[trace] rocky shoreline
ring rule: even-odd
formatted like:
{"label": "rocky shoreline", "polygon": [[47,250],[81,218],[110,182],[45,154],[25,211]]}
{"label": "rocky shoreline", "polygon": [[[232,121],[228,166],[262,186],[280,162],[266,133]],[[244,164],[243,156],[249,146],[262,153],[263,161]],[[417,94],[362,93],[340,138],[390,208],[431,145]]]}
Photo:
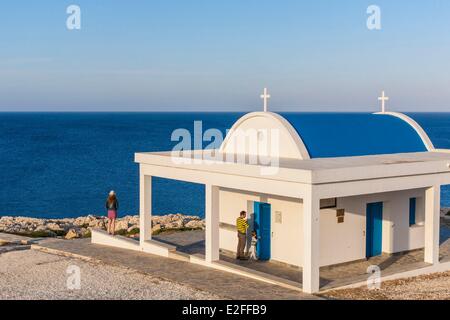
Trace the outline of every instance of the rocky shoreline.
{"label": "rocky shoreline", "polygon": [[[91,236],[91,229],[99,229],[106,230],[108,219],[105,217],[90,215],[85,217],[56,219],[45,219],[25,217],[14,217],[4,216],[0,218],[0,232],[26,236],[35,238],[40,237],[55,237],[68,239],[87,238]],[[162,216],[152,216],[152,231],[154,235],[167,231],[176,231],[197,230],[205,228],[205,221],[197,216],[189,216],[181,214],[171,214]],[[139,238],[139,216],[126,216],[121,218],[117,219],[115,229],[117,234],[133,238]]]}
{"label": "rocky shoreline", "polygon": [[[26,217],[14,217],[6,216],[0,217],[0,232],[19,235],[27,236],[35,238],[42,237],[55,237],[68,239],[83,238],[87,238],[91,236],[91,229],[99,229],[106,230],[108,219],[103,216],[88,215],[84,217],[56,219],[46,219]],[[205,221],[199,217],[180,214],[170,214],[162,216],[152,216],[152,233],[156,235],[162,232],[173,231],[205,230]],[[127,216],[117,219],[115,229],[117,234],[133,238],[139,238],[139,216]],[[441,208],[441,217],[444,223],[450,225],[450,208]]]}

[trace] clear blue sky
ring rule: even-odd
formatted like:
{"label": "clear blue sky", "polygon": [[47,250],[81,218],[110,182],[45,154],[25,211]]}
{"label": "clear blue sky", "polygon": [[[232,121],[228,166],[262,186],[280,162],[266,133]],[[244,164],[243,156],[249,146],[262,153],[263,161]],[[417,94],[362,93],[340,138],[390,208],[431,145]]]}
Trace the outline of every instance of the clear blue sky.
{"label": "clear blue sky", "polygon": [[[378,107],[377,97],[383,88],[391,98],[389,108],[401,111],[450,111],[450,0],[342,0],[338,1],[324,0],[188,0],[96,0],[39,0],[1,1],[0,8],[0,111],[39,110],[94,110],[221,111],[254,110],[261,107],[259,96],[264,86],[268,86],[272,95],[271,110],[295,111],[316,110],[332,111],[371,111]],[[82,8],[82,30],[69,32],[66,27],[66,7],[76,3]],[[369,4],[378,4],[382,10],[382,31],[369,31],[366,27],[366,10]]]}

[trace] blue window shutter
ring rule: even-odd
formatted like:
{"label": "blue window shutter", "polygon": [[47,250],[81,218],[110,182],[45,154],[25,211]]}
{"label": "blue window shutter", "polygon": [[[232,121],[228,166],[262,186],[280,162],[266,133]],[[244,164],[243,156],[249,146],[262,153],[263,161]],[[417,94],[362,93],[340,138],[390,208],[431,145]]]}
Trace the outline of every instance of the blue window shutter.
{"label": "blue window shutter", "polygon": [[412,226],[416,224],[416,198],[410,198],[409,215],[409,225]]}

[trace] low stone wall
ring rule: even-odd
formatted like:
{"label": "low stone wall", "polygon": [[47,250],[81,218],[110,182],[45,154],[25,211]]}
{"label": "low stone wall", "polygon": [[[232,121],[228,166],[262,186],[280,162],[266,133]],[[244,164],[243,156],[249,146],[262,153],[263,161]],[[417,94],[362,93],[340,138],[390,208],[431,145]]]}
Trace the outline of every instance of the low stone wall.
{"label": "low stone wall", "polygon": [[[43,219],[24,217],[12,217],[4,216],[0,218],[0,232],[22,235],[33,237],[63,237],[67,239],[91,237],[90,228],[106,230],[108,218],[91,215],[85,217],[57,219]],[[205,222],[200,217],[194,216],[188,216],[180,214],[171,214],[169,215],[152,217],[152,231],[155,234],[169,230],[196,230],[205,228]],[[127,216],[117,219],[116,224],[115,231],[119,234],[131,237],[139,237],[139,216]]]}

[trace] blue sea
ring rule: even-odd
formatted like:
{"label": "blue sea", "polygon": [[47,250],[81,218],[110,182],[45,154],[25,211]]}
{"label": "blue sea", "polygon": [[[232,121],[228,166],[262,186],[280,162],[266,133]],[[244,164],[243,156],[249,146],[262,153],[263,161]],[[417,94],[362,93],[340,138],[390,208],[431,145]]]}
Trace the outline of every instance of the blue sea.
{"label": "blue sea", "polygon": [[[51,218],[62,217],[73,217],[91,214],[100,215],[104,214],[104,203],[109,190],[115,190],[119,198],[121,215],[138,213],[139,198],[138,165],[134,163],[134,152],[166,151],[172,149],[177,142],[171,140],[171,134],[175,129],[184,128],[193,132],[194,121],[202,119],[204,131],[210,128],[220,129],[224,134],[243,113],[0,113],[0,215],[27,216]],[[153,192],[154,192],[153,209],[154,214],[183,213],[204,216],[204,187],[200,185],[158,179],[154,179]],[[409,115],[422,125],[437,148],[450,148],[450,113],[413,113]],[[442,204],[450,207],[450,188],[444,187],[442,193]]]}

